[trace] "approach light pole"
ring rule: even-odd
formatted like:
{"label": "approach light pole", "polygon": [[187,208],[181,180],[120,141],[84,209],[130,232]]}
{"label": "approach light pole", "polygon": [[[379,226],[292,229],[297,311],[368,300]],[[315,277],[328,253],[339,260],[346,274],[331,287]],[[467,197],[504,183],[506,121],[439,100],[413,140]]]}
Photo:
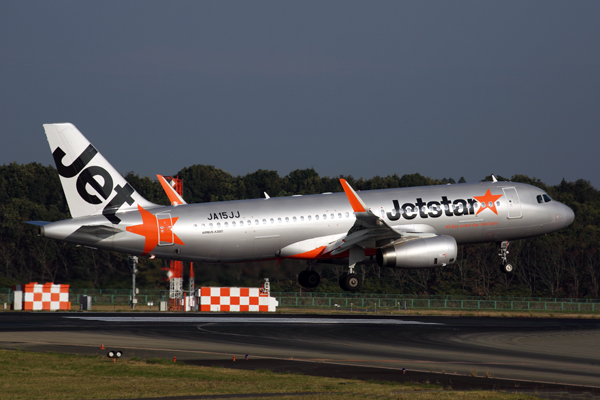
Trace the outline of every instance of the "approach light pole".
{"label": "approach light pole", "polygon": [[130,256],[129,255],[128,260],[132,273],[132,291],[131,302],[132,310],[135,310],[137,302],[136,293],[137,295],[136,286],[136,275],[138,271],[137,267],[138,257],[136,256]]}

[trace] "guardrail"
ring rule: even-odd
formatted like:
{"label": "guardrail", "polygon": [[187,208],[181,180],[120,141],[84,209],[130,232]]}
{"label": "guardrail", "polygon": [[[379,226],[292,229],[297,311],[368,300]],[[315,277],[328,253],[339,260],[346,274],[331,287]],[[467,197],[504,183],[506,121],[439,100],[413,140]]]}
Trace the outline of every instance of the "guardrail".
{"label": "guardrail", "polygon": [[[284,292],[271,292],[271,296],[276,298],[279,302],[279,307],[309,308],[354,308],[395,309],[399,310],[412,309],[480,310],[485,311],[495,310],[542,311],[600,312],[600,299],[566,299],[544,298],[496,297],[457,296],[421,296],[413,294],[376,294],[354,293]],[[92,304],[112,304],[119,305],[128,304],[131,296],[131,290],[125,289],[71,289],[69,299],[74,304],[78,304],[80,295],[92,296]],[[142,289],[136,296],[140,305],[152,302],[167,301],[170,293],[166,290],[146,290]],[[11,300],[11,288],[0,288],[0,310],[3,303],[9,304]]]}
{"label": "guardrail", "polygon": [[279,302],[279,307],[289,307],[331,308],[342,307],[347,309],[372,308],[376,310],[393,309],[401,310],[410,309],[436,309],[486,311],[494,310],[503,311],[513,310],[522,311],[557,311],[586,312],[600,312],[600,303],[540,301],[522,301],[476,300],[462,299],[458,300],[420,299],[355,298],[309,297],[293,297],[275,296]]}

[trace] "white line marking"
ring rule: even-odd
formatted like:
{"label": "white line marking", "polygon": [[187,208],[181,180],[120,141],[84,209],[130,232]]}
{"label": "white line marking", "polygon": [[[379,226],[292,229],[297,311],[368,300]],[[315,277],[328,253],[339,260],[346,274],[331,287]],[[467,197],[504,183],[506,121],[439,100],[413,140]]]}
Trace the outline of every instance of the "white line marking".
{"label": "white line marking", "polygon": [[254,323],[265,324],[269,323],[274,324],[358,324],[381,325],[444,325],[440,323],[434,323],[415,321],[409,321],[394,319],[345,319],[323,318],[284,318],[238,317],[175,317],[168,316],[146,317],[129,316],[125,317],[91,316],[66,316],[63,318],[69,318],[87,320],[110,322],[138,322],[171,323]]}

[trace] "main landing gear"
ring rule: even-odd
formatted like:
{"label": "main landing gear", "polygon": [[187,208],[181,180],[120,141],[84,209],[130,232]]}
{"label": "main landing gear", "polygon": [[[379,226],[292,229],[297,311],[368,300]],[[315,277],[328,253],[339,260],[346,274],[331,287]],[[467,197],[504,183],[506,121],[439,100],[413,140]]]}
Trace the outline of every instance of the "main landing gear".
{"label": "main landing gear", "polygon": [[355,292],[359,290],[361,285],[361,282],[358,276],[354,271],[354,268],[358,262],[362,261],[365,257],[364,251],[363,247],[355,246],[349,250],[349,267],[348,272],[341,275],[339,279],[339,284],[342,289],[346,291]]}
{"label": "main landing gear", "polygon": [[320,276],[318,272],[313,270],[313,266],[310,262],[307,269],[301,272],[298,276],[298,281],[301,286],[310,289],[315,288],[319,285],[320,281]]}
{"label": "main landing gear", "polygon": [[509,241],[504,241],[499,244],[500,246],[500,250],[499,255],[502,259],[501,270],[502,273],[509,274],[513,272],[513,268],[512,264],[508,263],[507,256],[509,252],[508,251]]}
{"label": "main landing gear", "polygon": [[339,279],[339,284],[342,289],[346,291],[354,292],[358,291],[361,285],[360,280],[358,276],[354,271],[353,266],[351,266],[348,273],[342,274]]}

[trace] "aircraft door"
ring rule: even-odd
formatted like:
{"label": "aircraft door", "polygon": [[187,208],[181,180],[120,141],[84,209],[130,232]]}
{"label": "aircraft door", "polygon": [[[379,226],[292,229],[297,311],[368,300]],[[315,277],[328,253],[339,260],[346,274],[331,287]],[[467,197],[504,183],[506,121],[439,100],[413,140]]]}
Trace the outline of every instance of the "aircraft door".
{"label": "aircraft door", "polygon": [[171,215],[170,213],[158,213],[156,215],[158,222],[159,247],[160,246],[174,245],[174,235],[172,231],[172,224],[173,226]]}
{"label": "aircraft door", "polygon": [[503,188],[504,193],[506,198],[508,210],[508,219],[520,218],[522,217],[522,213],[520,200],[517,193],[516,188]]}

